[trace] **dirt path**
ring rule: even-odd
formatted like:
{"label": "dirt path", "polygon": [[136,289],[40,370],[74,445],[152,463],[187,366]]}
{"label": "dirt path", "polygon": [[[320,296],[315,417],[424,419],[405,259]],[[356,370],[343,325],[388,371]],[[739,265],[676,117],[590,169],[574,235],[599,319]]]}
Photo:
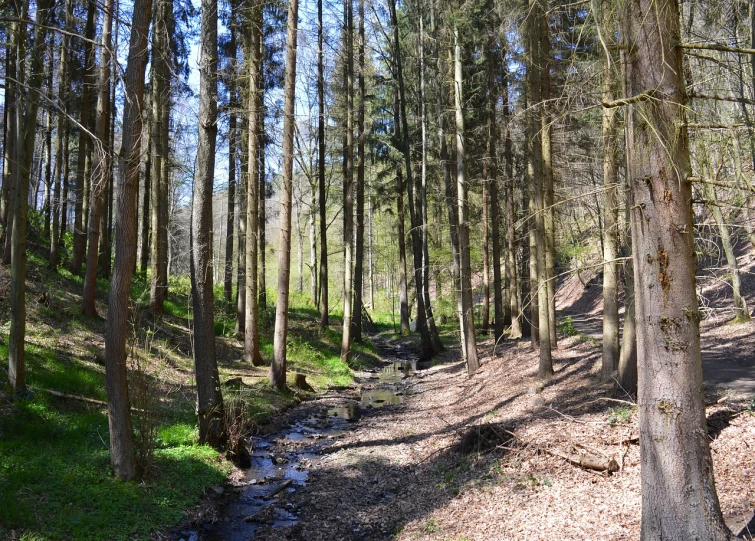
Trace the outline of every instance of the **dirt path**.
{"label": "dirt path", "polygon": [[[363,408],[361,418],[324,437],[323,445],[299,463],[307,478],[271,499],[253,521],[253,536],[226,537],[223,528],[239,524],[240,517],[225,509],[198,530],[202,539],[313,540],[548,540],[555,539],[626,540],[639,538],[640,507],[639,458],[635,410],[597,381],[599,349],[592,343],[569,338],[554,355],[556,377],[542,390],[534,385],[538,359],[526,343],[505,344],[492,359],[490,342],[482,345],[484,367],[470,379],[461,362],[449,362],[422,370],[396,384],[404,399],[402,404],[380,408]],[[755,419],[742,403],[728,403],[708,409],[718,493],[728,524],[737,530],[751,518],[755,501],[755,455],[749,447],[755,432]],[[600,458],[613,457],[622,468],[616,474],[579,469],[555,455],[581,451]],[[326,411],[343,402],[343,397],[306,403],[290,413],[291,424],[328,419]],[[279,450],[291,446],[283,432],[274,435]],[[362,374],[361,386],[375,386],[375,374]],[[272,490],[278,483],[270,482],[264,490]]]}
{"label": "dirt path", "polygon": [[[716,394],[735,393],[742,398],[755,399],[755,350],[752,346],[752,336],[755,336],[755,325],[752,321],[742,324],[730,324],[726,319],[726,315],[709,317],[701,323],[701,329],[703,376],[707,391]],[[575,328],[588,337],[599,342],[602,340],[602,317],[600,313],[576,313],[565,310],[560,316],[570,317]]]}

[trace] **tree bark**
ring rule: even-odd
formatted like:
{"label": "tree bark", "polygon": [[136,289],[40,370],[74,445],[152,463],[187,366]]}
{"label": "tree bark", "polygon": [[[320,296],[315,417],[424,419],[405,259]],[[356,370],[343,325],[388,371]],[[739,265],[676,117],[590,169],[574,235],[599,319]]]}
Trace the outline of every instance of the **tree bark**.
{"label": "tree bark", "polygon": [[126,99],[124,105],[121,149],[118,162],[120,177],[117,192],[115,244],[116,248],[114,268],[109,290],[105,361],[111,460],[115,476],[124,480],[132,479],[140,472],[136,471],[126,365],[127,358],[126,339],[129,334],[130,311],[130,290],[136,258],[136,214],[143,116],[142,111],[147,50],[147,38],[151,17],[151,0],[136,0],[134,4],[134,16],[132,21],[128,61],[124,77]]}
{"label": "tree bark", "polygon": [[259,367],[263,362],[260,351],[259,338],[258,283],[258,246],[257,239],[259,227],[258,218],[259,181],[258,183],[259,168],[258,164],[260,143],[259,110],[261,103],[260,73],[262,29],[262,4],[256,1],[251,10],[251,54],[248,62],[249,76],[249,112],[247,121],[248,129],[248,144],[249,154],[246,198],[247,202],[245,219],[246,223],[246,261],[245,266],[247,273],[245,284],[245,340],[244,355],[245,361]]}
{"label": "tree bark", "polygon": [[291,224],[294,136],[294,115],[298,14],[298,0],[289,0],[287,27],[285,89],[283,143],[283,160],[281,194],[281,232],[279,250],[279,274],[274,337],[274,356],[270,373],[270,383],[279,389],[286,388],[286,341],[288,330],[288,310],[289,292]]}
{"label": "tree bark", "polygon": [[165,296],[167,286],[167,247],[169,147],[169,134],[171,94],[170,82],[171,64],[171,52],[168,24],[172,4],[172,0],[156,0],[154,28],[152,35],[153,88],[152,101],[153,117],[151,142],[152,146],[151,160],[152,172],[151,177],[152,189],[151,252],[150,309],[155,316],[163,315]]}
{"label": "tree bark", "polygon": [[365,27],[364,23],[365,11],[364,0],[359,0],[358,6],[359,18],[358,41],[357,45],[358,53],[358,81],[359,99],[357,113],[357,154],[356,207],[356,228],[354,278],[354,288],[352,339],[358,342],[362,341],[363,284],[364,280],[364,207],[365,185],[365,112],[366,100],[365,77]]}
{"label": "tree bark", "polygon": [[631,220],[637,317],[638,325],[639,413],[642,491],[641,539],[686,540],[690,539],[727,540],[733,538],[723,521],[716,492],[705,420],[699,326],[700,316],[696,296],[689,153],[685,113],[685,100],[678,6],[676,0],[636,0],[630,7],[630,44],[632,48],[632,96],[652,89],[662,98],[635,103],[633,161],[631,172],[633,203]]}
{"label": "tree bark", "polygon": [[[61,232],[61,186],[65,181],[64,172],[66,168],[63,163],[64,153],[64,142],[68,128],[68,123],[65,115],[59,112],[57,119],[56,164],[56,175],[52,198],[51,212],[52,216],[52,228],[50,240],[49,268],[56,269],[59,263],[59,256]],[[66,111],[68,102],[68,90],[67,67],[70,38],[66,33],[62,37],[58,78],[58,105],[62,111]],[[73,0],[66,0],[64,25],[66,30],[71,30],[73,22]]]}
{"label": "tree bark", "polygon": [[151,215],[150,211],[151,207],[150,203],[152,190],[151,183],[151,171],[152,153],[151,148],[152,128],[153,120],[152,115],[151,94],[146,94],[144,106],[146,125],[143,125],[143,133],[144,143],[143,152],[144,156],[143,177],[143,191],[141,218],[140,245],[140,271],[145,274],[149,264],[150,248],[150,229]]}
{"label": "tree bark", "polygon": [[[16,393],[25,389],[26,275],[27,253],[26,254],[29,180],[33,154],[39,100],[35,96],[40,91],[46,33],[45,27],[50,6],[50,0],[38,0],[33,46],[29,68],[29,78],[25,81],[22,64],[25,56],[26,22],[16,23],[15,29],[18,34],[17,49],[17,76],[19,81],[26,86],[25,93],[19,84],[17,97],[21,99],[15,108],[16,119],[15,124],[16,131],[15,160],[11,177],[16,180],[16,184],[11,241],[11,272],[10,295],[11,320],[8,345],[9,383]],[[22,17],[25,20],[28,6],[24,6]]]}
{"label": "tree bark", "polygon": [[471,270],[469,236],[469,224],[466,179],[465,148],[465,133],[462,86],[463,81],[462,70],[461,47],[458,28],[454,28],[454,76],[456,124],[457,178],[458,225],[460,264],[460,278],[465,348],[468,374],[473,374],[479,369],[480,365],[477,353],[474,320],[474,310],[471,283]]}
{"label": "tree bark", "polygon": [[200,74],[199,128],[191,226],[191,275],[194,321],[194,357],[197,393],[197,409],[200,443],[207,443],[217,448],[225,447],[227,440],[223,404],[216,359],[214,324],[214,306],[212,254],[212,199],[217,131],[217,66],[218,62],[217,31],[217,0],[201,0],[202,13],[199,68]]}
{"label": "tree bark", "polygon": [[[71,270],[75,275],[80,273],[86,249],[86,230],[85,217],[86,211],[84,203],[86,188],[91,167],[91,156],[93,144],[90,137],[91,128],[90,107],[81,107],[80,124],[84,129],[79,128],[79,135],[76,182],[74,191],[75,201],[73,232],[73,248],[71,262]],[[88,0],[87,6],[87,19],[85,28],[84,53],[86,64],[86,72],[84,78],[81,97],[81,104],[90,104],[93,97],[93,90],[96,83],[96,66],[95,51],[93,44],[95,34],[96,2],[92,0]]]}
{"label": "tree bark", "polygon": [[[618,153],[616,108],[604,108],[602,116],[603,168],[603,186],[604,190],[603,203],[604,209],[603,258],[603,304],[602,357],[601,380],[610,381],[619,364],[619,316],[618,293],[618,264],[616,260],[618,255]],[[602,60],[603,81],[602,100],[606,103],[615,100],[615,78],[611,58],[604,53]],[[601,16],[603,30],[608,33],[612,27],[609,9],[604,5]]]}
{"label": "tree bark", "polygon": [[236,223],[235,214],[236,172],[237,167],[236,146],[237,129],[236,122],[236,111],[238,106],[235,88],[237,55],[236,32],[236,19],[234,6],[232,2],[231,7],[231,19],[229,27],[230,35],[229,47],[230,51],[230,63],[231,71],[229,75],[229,129],[228,133],[229,161],[226,229],[225,248],[224,289],[224,298],[227,304],[232,301],[233,289],[233,268],[234,228]]}
{"label": "tree bark", "polygon": [[245,331],[246,309],[246,281],[247,277],[246,268],[246,237],[247,194],[249,178],[248,155],[248,127],[246,122],[242,120],[241,136],[239,140],[241,173],[240,177],[238,210],[239,220],[239,225],[237,249],[237,313],[235,331],[236,336],[239,340],[244,337]]}
{"label": "tree bark", "polygon": [[114,7],[114,0],[105,0],[100,47],[102,48],[99,68],[97,106],[95,116],[94,166],[90,191],[90,211],[87,240],[87,259],[82,298],[82,313],[92,316],[97,316],[95,297],[98,263],[99,240],[101,233],[101,221],[111,169],[110,164],[112,149],[109,148],[107,135],[108,121],[110,110],[110,88],[112,33],[112,26]]}
{"label": "tree bark", "polygon": [[353,106],[353,76],[354,72],[353,49],[353,19],[352,0],[344,0],[344,51],[345,57],[344,64],[346,109],[343,164],[344,162],[343,211],[344,276],[343,287],[343,310],[341,358],[344,362],[348,363],[350,359],[350,351],[352,339],[353,279],[353,266],[354,190],[353,179],[354,175]]}
{"label": "tree bark", "polygon": [[319,274],[320,284],[320,329],[327,329],[329,322],[328,257],[327,238],[326,197],[325,160],[326,143],[325,138],[324,76],[323,23],[323,0],[318,0],[318,77],[317,81],[318,93],[318,184],[320,231],[320,250],[321,254]]}

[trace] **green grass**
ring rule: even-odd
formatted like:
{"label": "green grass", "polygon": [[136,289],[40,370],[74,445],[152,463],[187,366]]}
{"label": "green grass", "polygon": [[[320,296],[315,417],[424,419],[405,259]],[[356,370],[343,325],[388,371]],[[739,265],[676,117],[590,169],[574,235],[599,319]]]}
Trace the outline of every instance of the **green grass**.
{"label": "green grass", "polygon": [[[36,247],[29,251],[26,362],[28,394],[13,401],[6,387],[7,374],[0,368],[0,540],[14,536],[26,539],[148,539],[153,532],[180,523],[187,508],[197,503],[208,487],[222,483],[231,466],[216,450],[196,444],[198,434],[194,410],[193,381],[189,327],[192,317],[189,277],[170,277],[163,322],[159,324],[166,332],[137,328],[133,336],[151,344],[139,351],[152,369],[148,378],[151,392],[159,397],[153,469],[142,483],[117,481],[111,473],[107,414],[103,406],[49,395],[45,389],[105,401],[104,344],[104,320],[81,315],[79,305],[84,276],[71,274],[66,265],[72,239],[67,235],[63,263],[56,272],[46,269],[45,241],[32,229]],[[331,316],[331,327],[320,330],[318,310],[309,303],[308,293],[294,293],[289,312],[288,362],[289,386],[293,387],[295,372],[306,374],[308,382],[317,390],[353,383],[353,370],[373,366],[380,360],[370,340],[354,344],[349,365],[340,358],[341,324],[337,308]],[[264,378],[244,378],[250,384],[223,388],[225,401],[242,400],[249,421],[259,425],[302,399],[302,392],[274,390]],[[216,327],[218,359],[222,380],[242,369],[258,375],[266,373],[241,363],[243,345],[234,339],[235,307],[223,300],[222,286],[216,287]],[[135,274],[131,292],[138,326],[149,323],[149,274]],[[261,352],[265,361],[271,361],[274,306],[260,311]],[[0,299],[0,358],[6,358],[10,311],[7,299]],[[97,301],[106,301],[108,280],[97,280]],[[380,330],[388,327],[387,316],[380,312],[373,316]],[[46,290],[52,300],[41,304],[35,301]],[[274,301],[273,291],[268,291],[268,300]]]}

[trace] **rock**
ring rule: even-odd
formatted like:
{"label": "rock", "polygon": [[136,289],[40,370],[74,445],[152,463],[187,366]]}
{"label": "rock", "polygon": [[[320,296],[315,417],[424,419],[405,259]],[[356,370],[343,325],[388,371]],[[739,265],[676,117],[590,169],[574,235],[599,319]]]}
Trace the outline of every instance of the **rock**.
{"label": "rock", "polygon": [[224,492],[224,487],[220,486],[214,486],[210,488],[214,493],[218,495],[222,495]]}
{"label": "rock", "polygon": [[546,404],[545,400],[541,397],[537,396],[531,400],[531,406],[536,409],[544,408]]}
{"label": "rock", "polygon": [[223,385],[229,387],[239,387],[243,385],[243,381],[241,377],[233,377],[225,381]]}

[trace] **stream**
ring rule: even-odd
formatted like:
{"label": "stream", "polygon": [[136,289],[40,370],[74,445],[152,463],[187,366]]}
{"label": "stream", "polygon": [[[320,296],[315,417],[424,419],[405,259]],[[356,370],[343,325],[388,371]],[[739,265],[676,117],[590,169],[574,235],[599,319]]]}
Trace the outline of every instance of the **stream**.
{"label": "stream", "polygon": [[399,405],[411,390],[407,380],[417,371],[417,361],[397,360],[406,357],[406,352],[395,350],[382,370],[359,372],[355,387],[334,389],[316,399],[297,406],[290,414],[291,422],[288,427],[267,435],[251,438],[249,443],[252,464],[242,479],[230,486],[212,487],[217,496],[218,521],[202,523],[197,529],[179,531],[173,539],[187,541],[236,541],[253,539],[256,531],[263,525],[282,526],[296,524],[300,511],[291,505],[279,505],[277,495],[299,489],[307,484],[310,469],[314,469],[323,458],[323,450],[333,445],[345,431],[353,430],[362,418],[369,416],[374,409]]}

